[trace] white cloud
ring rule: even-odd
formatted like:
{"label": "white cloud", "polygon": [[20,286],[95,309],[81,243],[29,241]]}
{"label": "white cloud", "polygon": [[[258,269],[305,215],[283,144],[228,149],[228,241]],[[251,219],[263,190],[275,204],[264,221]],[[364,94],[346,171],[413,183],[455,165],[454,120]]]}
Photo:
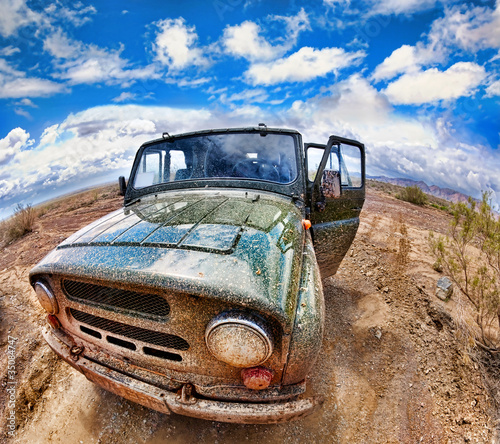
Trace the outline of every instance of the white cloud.
{"label": "white cloud", "polygon": [[460,130],[460,135],[455,135],[453,122],[449,120],[447,115],[409,116],[398,115],[397,111],[388,103],[385,97],[369,84],[367,80],[358,74],[336,84],[329,88],[326,94],[311,98],[297,101],[282,119],[282,125],[301,130],[305,141],[325,143],[331,133],[360,140],[365,143],[367,150],[367,167],[369,175],[386,175],[392,177],[402,177],[423,180],[429,185],[434,184],[443,187],[448,187],[478,197],[482,190],[495,189],[500,191],[500,159],[492,149],[477,143],[471,146],[463,142],[464,133]]}
{"label": "white cloud", "polygon": [[48,80],[35,77],[27,77],[25,73],[17,70],[9,65],[5,60],[0,59],[0,98],[16,98],[39,97],[48,96],[63,91],[65,87],[58,83]]}
{"label": "white cloud", "polygon": [[36,196],[44,197],[49,190],[70,186],[74,189],[85,186],[92,177],[101,177],[100,182],[108,181],[116,175],[118,169],[130,169],[136,151],[143,142],[160,136],[162,131],[169,131],[175,133],[207,127],[220,126],[220,120],[205,110],[181,109],[162,107],[147,107],[132,105],[110,105],[91,109],[75,114],[70,114],[63,122],[46,128],[38,144],[34,145],[27,132],[20,128],[13,129],[6,138],[0,141],[0,198],[3,204],[9,199],[22,200],[22,196],[29,196],[32,203]]}
{"label": "white cloud", "polygon": [[437,1],[435,0],[367,0],[368,15],[382,14],[386,15],[393,14],[412,14],[416,12],[431,9],[436,5]]}
{"label": "white cloud", "polygon": [[286,82],[305,82],[315,78],[324,76],[330,73],[336,73],[341,69],[359,63],[361,58],[366,54],[362,51],[347,53],[342,48],[329,48],[317,49],[309,47],[302,47],[299,51],[285,58],[278,59],[271,62],[254,64],[245,72],[245,76],[248,82],[254,85],[268,85]]}
{"label": "white cloud", "polygon": [[128,92],[122,92],[120,95],[112,99],[113,102],[118,103],[130,100],[132,100],[136,98],[136,94]]}
{"label": "white cloud", "polygon": [[438,45],[432,43],[426,46],[418,42],[416,46],[404,45],[393,51],[389,57],[385,58],[383,62],[377,66],[372,76],[375,81],[390,79],[402,73],[409,73],[416,72],[422,67],[437,62],[444,61],[448,51]]}
{"label": "white cloud", "polygon": [[56,140],[59,136],[60,135],[58,130],[60,125],[56,124],[49,127],[48,127],[43,131],[39,145],[40,146],[51,144],[55,143]]}
{"label": "white cloud", "polygon": [[135,151],[144,141],[159,137],[162,132],[178,133],[206,128],[255,125],[259,121],[264,121],[270,126],[296,128],[304,134],[306,141],[325,143],[331,133],[360,140],[367,145],[367,164],[369,173],[421,179],[430,184],[445,186],[476,195],[483,189],[500,189],[500,160],[491,150],[479,144],[473,146],[463,143],[463,133],[455,136],[453,123],[444,115],[433,115],[424,117],[399,115],[384,95],[380,93],[359,73],[328,87],[318,96],[295,101],[291,108],[271,112],[256,104],[265,90],[259,88],[231,96],[234,101],[243,100],[243,105],[224,112],[199,109],[181,109],[169,107],[149,107],[133,105],[113,105],[93,108],[67,117],[63,122],[46,128],[37,146],[30,140],[28,132],[20,128],[11,131],[7,137],[0,141],[0,155],[3,163],[0,167],[0,197],[4,209],[13,197],[17,202],[28,196],[31,201],[45,197],[50,190],[76,189],[88,185],[91,179],[96,183],[108,181],[130,170]]}
{"label": "white cloud", "polygon": [[228,27],[224,30],[223,42],[226,52],[232,55],[246,58],[250,60],[270,60],[280,55],[284,52],[281,47],[275,48],[261,36],[259,36],[260,28],[256,23],[249,21],[242,22],[242,24]]}
{"label": "white cloud", "polygon": [[7,46],[0,49],[0,56],[4,56],[7,57],[20,52],[22,51],[18,48],[11,45],[9,46]]}
{"label": "white cloud", "polygon": [[188,79],[184,78],[180,79],[170,79],[166,80],[166,83],[171,83],[175,84],[179,87],[191,87],[191,88],[200,86],[206,84],[212,80],[211,78],[205,77],[200,77],[202,78]]}
{"label": "white cloud", "polygon": [[468,4],[465,4],[445,10],[445,16],[434,21],[430,33],[430,38],[436,41],[441,41],[451,45],[456,45],[463,49],[470,51],[475,51],[490,48],[500,48],[500,2],[497,1],[494,9],[487,7],[475,7]]}
{"label": "white cloud", "polygon": [[458,62],[445,71],[440,71],[436,68],[405,74],[393,82],[388,85],[384,92],[393,104],[421,104],[434,102],[442,100],[448,100],[471,95],[486,77],[485,69],[481,66],[471,62]]}
{"label": "white cloud", "polygon": [[83,51],[83,43],[72,40],[62,31],[62,29],[58,28],[50,34],[44,39],[43,46],[44,50],[51,54],[54,57],[58,59],[66,59],[71,58],[76,56]]}
{"label": "white cloud", "polygon": [[235,93],[226,98],[228,102],[242,101],[248,103],[262,103],[268,100],[269,95],[265,89],[261,88],[250,90],[245,90],[239,93]]}
{"label": "white cloud", "polygon": [[374,80],[389,79],[400,73],[416,69],[417,65],[414,46],[404,45],[403,46],[392,52],[392,54],[384,60],[381,64],[377,66],[373,74]]}
{"label": "white cloud", "polygon": [[256,23],[251,21],[246,21],[238,25],[225,27],[221,41],[226,53],[253,61],[268,61],[280,57],[295,46],[299,35],[302,31],[310,29],[309,19],[303,8],[294,16],[270,16],[267,20],[274,21],[281,21],[285,23],[285,32],[274,45],[267,40],[263,35],[264,31],[262,27]]}
{"label": "white cloud", "polygon": [[500,3],[498,1],[495,9],[465,5],[455,6],[445,10],[444,16],[435,20],[432,24],[430,32],[425,36],[426,41],[417,42],[414,46],[404,45],[397,49],[379,65],[375,69],[372,78],[377,81],[390,79],[402,73],[415,73],[424,67],[439,64],[445,64],[450,56],[457,52],[458,48],[472,53],[480,50],[500,48]]}
{"label": "white cloud", "polygon": [[4,37],[9,37],[17,34],[18,30],[27,26],[35,24],[38,30],[51,27],[56,22],[70,23],[75,26],[80,26],[89,21],[91,15],[96,14],[96,9],[92,6],[86,6],[80,1],[72,3],[72,7],[68,7],[60,2],[56,2],[49,5],[39,12],[32,10],[27,4],[27,0],[2,0],[1,4],[0,25],[0,34]]}
{"label": "white cloud", "polygon": [[28,7],[25,0],[2,0],[0,19],[0,34],[4,37],[9,37],[16,34],[18,29],[33,23],[41,22],[42,18],[40,14],[33,11]]}
{"label": "white cloud", "polygon": [[16,107],[15,109],[14,107],[14,113],[18,115],[26,118],[27,119],[31,120],[32,118],[31,114],[27,111],[25,109]]}
{"label": "white cloud", "polygon": [[76,26],[81,26],[91,20],[90,15],[96,14],[97,11],[93,5],[85,6],[80,2],[75,2],[71,5],[75,8],[72,9],[60,4],[53,3],[44,9],[45,14],[53,19],[62,21],[66,23],[70,23]]}
{"label": "white cloud", "polygon": [[23,98],[23,99],[16,103],[16,105],[23,106],[25,106],[33,108],[38,108],[38,106],[31,101],[31,100],[27,98]]}
{"label": "white cloud", "polygon": [[53,82],[49,80],[32,77],[24,77],[16,79],[7,78],[0,75],[0,98],[40,97],[52,95],[61,92],[65,89],[63,85]]}
{"label": "white cloud", "polygon": [[70,39],[61,29],[57,29],[44,39],[44,50],[48,52],[55,57],[54,63],[56,70],[55,77],[69,81],[71,85],[96,83],[117,84],[126,87],[141,79],[159,78],[160,76],[153,64],[142,68],[132,68],[128,60],[121,58],[122,47],[116,50],[101,48],[93,44],[88,44]]}
{"label": "white cloud", "polygon": [[18,127],[10,131],[8,135],[4,138],[0,140],[0,165],[4,164],[10,161],[16,154],[20,153],[23,147],[29,146],[30,142],[30,135],[23,129]]}
{"label": "white cloud", "polygon": [[417,120],[398,117],[390,103],[361,75],[356,74],[343,81],[337,83],[328,89],[325,94],[313,98],[295,101],[289,112],[289,117],[292,121],[291,126],[300,128],[304,134],[311,138],[318,138],[326,140],[333,133],[356,139],[361,139],[370,145],[381,142],[395,146],[401,146],[409,143],[413,140],[426,144],[431,145],[428,130]]}
{"label": "white cloud", "polygon": [[500,80],[497,80],[489,85],[487,89],[486,88],[487,97],[500,96]]}
{"label": "white cloud", "polygon": [[155,53],[155,60],[166,66],[171,70],[178,70],[193,66],[207,66],[208,60],[204,57],[202,49],[197,46],[198,37],[194,26],[187,26],[184,19],[181,17],[176,19],[167,19],[158,21],[153,24],[157,27],[156,39],[152,46]]}

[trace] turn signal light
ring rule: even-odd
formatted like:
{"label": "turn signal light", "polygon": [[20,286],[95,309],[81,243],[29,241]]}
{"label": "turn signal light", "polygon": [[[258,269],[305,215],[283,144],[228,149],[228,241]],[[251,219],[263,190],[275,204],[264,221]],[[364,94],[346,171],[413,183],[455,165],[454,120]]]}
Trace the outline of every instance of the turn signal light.
{"label": "turn signal light", "polygon": [[312,225],[310,220],[306,219],[303,219],[302,222],[303,228],[306,230],[310,229]]}
{"label": "turn signal light", "polygon": [[50,326],[54,329],[59,329],[61,328],[61,324],[57,317],[54,315],[50,314],[47,316],[47,320]]}
{"label": "turn signal light", "polygon": [[253,367],[251,368],[247,368],[242,370],[242,377],[244,385],[248,388],[254,390],[262,390],[268,388],[270,384],[273,377],[273,371],[263,367]]}

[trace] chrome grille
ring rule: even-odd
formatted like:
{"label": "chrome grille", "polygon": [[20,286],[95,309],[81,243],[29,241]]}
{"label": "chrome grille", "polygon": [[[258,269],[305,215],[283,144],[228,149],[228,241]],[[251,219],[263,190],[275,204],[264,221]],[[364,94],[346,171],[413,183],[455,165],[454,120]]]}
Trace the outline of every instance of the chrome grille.
{"label": "chrome grille", "polygon": [[178,336],[156,331],[149,330],[96,316],[71,308],[70,312],[75,320],[102,330],[146,343],[172,349],[184,351],[189,349],[189,344],[182,338]]}
{"label": "chrome grille", "polygon": [[170,312],[170,307],[167,301],[159,295],[153,294],[145,294],[132,291],[113,288],[87,283],[79,282],[66,279],[61,283],[67,298],[71,301],[133,316],[154,320],[165,321]]}

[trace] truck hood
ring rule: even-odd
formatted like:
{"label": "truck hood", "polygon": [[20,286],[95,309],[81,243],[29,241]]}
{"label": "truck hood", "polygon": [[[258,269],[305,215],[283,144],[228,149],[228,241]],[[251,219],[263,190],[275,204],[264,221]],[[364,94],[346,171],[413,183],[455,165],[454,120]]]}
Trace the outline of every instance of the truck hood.
{"label": "truck hood", "polygon": [[291,327],[299,283],[304,237],[301,212],[290,199],[267,193],[251,193],[231,191],[217,193],[211,192],[194,192],[172,193],[151,197],[110,214],[77,232],[57,247],[31,271],[31,277],[44,272],[76,277],[83,276],[108,281],[166,287],[206,297],[220,299],[232,304],[253,308],[272,316],[281,322],[286,332]]}

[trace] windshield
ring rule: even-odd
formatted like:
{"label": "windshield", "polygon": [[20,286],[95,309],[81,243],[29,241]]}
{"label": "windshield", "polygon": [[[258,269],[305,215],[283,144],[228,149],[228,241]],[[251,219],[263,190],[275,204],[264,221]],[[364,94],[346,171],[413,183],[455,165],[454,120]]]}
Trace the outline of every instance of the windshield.
{"label": "windshield", "polygon": [[269,133],[262,137],[259,133],[230,133],[226,134],[210,134],[190,136],[178,139],[168,140],[146,147],[143,152],[133,180],[134,189],[138,189],[159,184],[193,179],[228,178],[234,178],[264,181],[286,184],[294,181],[297,176],[297,166],[295,142],[294,137],[288,134],[277,134]]}

